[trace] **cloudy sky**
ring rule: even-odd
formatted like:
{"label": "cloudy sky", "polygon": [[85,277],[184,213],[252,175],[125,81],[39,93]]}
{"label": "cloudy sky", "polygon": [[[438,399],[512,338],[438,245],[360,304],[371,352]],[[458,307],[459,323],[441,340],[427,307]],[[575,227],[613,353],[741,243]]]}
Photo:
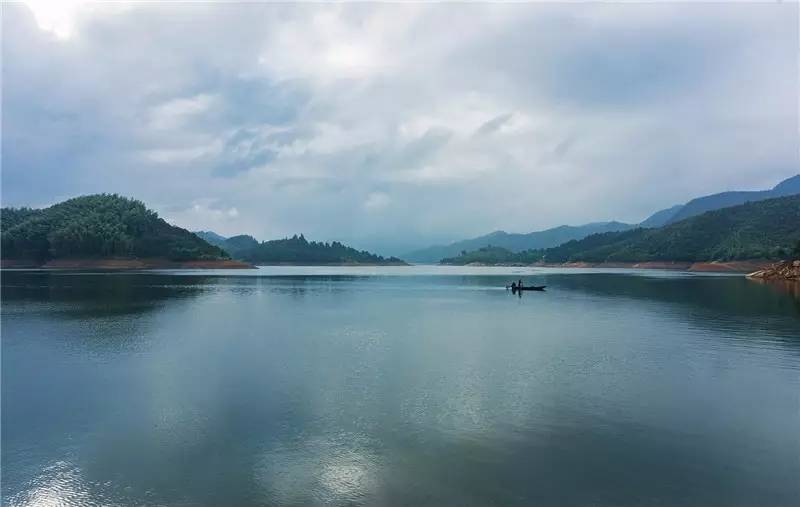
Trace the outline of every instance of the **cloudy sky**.
{"label": "cloudy sky", "polygon": [[141,199],[167,219],[190,229],[211,229],[223,234],[249,233],[263,240],[302,232],[312,239],[339,240],[388,254],[501,229],[517,232],[602,220],[640,221],[653,211],[707,193],[730,189],[762,189],[798,172],[798,3],[732,4],[380,4],[80,4],[52,1],[2,6],[2,204],[42,206],[84,193],[115,192]]}

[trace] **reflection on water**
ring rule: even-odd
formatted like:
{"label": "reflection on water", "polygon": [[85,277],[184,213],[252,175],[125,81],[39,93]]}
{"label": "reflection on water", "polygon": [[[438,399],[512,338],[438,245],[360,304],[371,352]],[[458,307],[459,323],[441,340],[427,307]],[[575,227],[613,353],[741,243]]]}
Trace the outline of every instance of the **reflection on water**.
{"label": "reflection on water", "polygon": [[360,435],[340,435],[331,440],[323,440],[315,437],[288,443],[279,443],[276,448],[266,450],[254,469],[254,478],[265,493],[264,501],[270,504],[284,505],[305,504],[316,502],[327,504],[344,504],[365,502],[377,492],[379,463],[376,454],[364,454],[372,445]]}
{"label": "reflection on water", "polygon": [[487,505],[792,505],[799,496],[798,392],[800,388],[800,309],[792,295],[736,277],[679,275],[672,273],[591,273],[530,270],[530,283],[548,284],[548,292],[515,296],[503,289],[511,270],[444,269],[442,277],[428,267],[415,271],[342,268],[265,269],[245,275],[174,272],[130,274],[2,273],[2,495],[7,505]]}

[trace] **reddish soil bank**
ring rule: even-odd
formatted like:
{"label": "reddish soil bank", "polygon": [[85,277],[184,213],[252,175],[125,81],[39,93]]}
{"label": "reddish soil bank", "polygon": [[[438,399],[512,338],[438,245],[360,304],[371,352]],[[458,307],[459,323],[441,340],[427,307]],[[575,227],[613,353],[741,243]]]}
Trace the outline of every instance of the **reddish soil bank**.
{"label": "reddish soil bank", "polygon": [[185,261],[172,261],[167,259],[157,258],[127,259],[117,258],[109,259],[59,259],[40,264],[30,261],[3,259],[1,268],[33,268],[56,269],[97,269],[120,270],[151,269],[254,269],[253,265],[233,260],[207,260]]}

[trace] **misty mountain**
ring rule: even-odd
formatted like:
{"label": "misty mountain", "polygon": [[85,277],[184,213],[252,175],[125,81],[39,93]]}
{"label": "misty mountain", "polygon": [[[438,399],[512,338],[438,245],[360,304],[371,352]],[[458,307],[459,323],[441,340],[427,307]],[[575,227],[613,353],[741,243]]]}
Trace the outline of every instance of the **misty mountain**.
{"label": "misty mountain", "polygon": [[571,240],[580,239],[592,234],[621,231],[627,230],[635,227],[635,225],[612,221],[610,222],[599,222],[576,226],[564,225],[545,230],[523,234],[498,231],[474,238],[455,242],[448,245],[437,245],[407,253],[401,257],[407,261],[424,263],[429,262],[439,262],[442,258],[458,256],[462,251],[472,251],[487,246],[500,247],[514,252],[518,252],[531,249],[540,249],[554,247]]}
{"label": "misty mountain", "polygon": [[515,253],[531,249],[542,249],[555,247],[569,241],[580,240],[592,234],[626,231],[637,227],[648,228],[657,228],[714,210],[757,201],[792,195],[800,194],[800,174],[779,182],[773,189],[761,191],[744,191],[724,192],[696,198],[685,204],[680,204],[656,212],[639,224],[635,225],[613,221],[593,223],[579,226],[562,226],[526,234],[515,234],[498,231],[482,236],[445,245],[438,245],[410,252],[401,257],[412,262],[437,262],[442,259],[459,256],[462,251],[470,252],[489,246],[502,248]]}
{"label": "misty mountain", "polygon": [[770,190],[754,191],[729,191],[696,198],[683,205],[678,205],[655,213],[639,225],[651,228],[659,227],[710,211],[742,204],[791,195],[800,194],[800,175],[796,175],[780,182]]}
{"label": "misty mountain", "polygon": [[655,228],[660,227],[668,223],[684,206],[683,204],[678,204],[666,209],[661,210],[656,212],[640,223],[639,226],[645,228]]}
{"label": "misty mountain", "polygon": [[191,231],[196,235],[210,244],[221,247],[228,238],[220,235],[212,231]]}
{"label": "misty mountain", "polygon": [[772,259],[785,258],[800,238],[800,195],[754,201],[710,211],[684,219],[656,229],[638,229],[623,233],[613,233],[591,236],[579,241],[570,242],[545,251],[543,257],[547,262],[664,261],[719,261],[749,259]]}
{"label": "misty mountain", "polygon": [[787,258],[800,244],[800,194],[785,197],[756,201],[706,212],[660,228],[638,228],[625,231],[595,234],[548,249],[515,252],[499,247],[485,247],[451,258],[442,259],[443,264],[463,265],[477,262],[487,264],[516,263],[527,264],[545,261],[550,263],[583,262],[593,263],[612,262],[672,261],[697,262]]}
{"label": "misty mountain", "polygon": [[220,246],[228,252],[232,256],[235,258],[242,258],[248,255],[249,252],[257,248],[260,243],[253,237],[249,235],[238,235],[226,239]]}

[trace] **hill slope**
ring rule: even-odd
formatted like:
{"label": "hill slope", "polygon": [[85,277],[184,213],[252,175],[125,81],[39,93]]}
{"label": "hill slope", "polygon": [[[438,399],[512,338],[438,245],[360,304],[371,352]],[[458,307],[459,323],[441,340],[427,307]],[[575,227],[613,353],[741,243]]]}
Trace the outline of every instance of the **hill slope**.
{"label": "hill slope", "polygon": [[216,233],[212,231],[192,231],[194,234],[210,244],[221,247],[227,239],[227,238]]}
{"label": "hill slope", "polygon": [[503,231],[498,231],[479,237],[452,243],[448,245],[438,245],[419,250],[403,255],[404,259],[414,262],[437,262],[443,258],[457,256],[463,251],[471,251],[488,246],[504,248],[513,252],[518,252],[531,249],[540,249],[556,246],[570,240],[580,239],[592,234],[604,232],[628,230],[636,226],[613,221],[593,223],[577,226],[568,226],[564,225],[549,229],[525,234],[507,233]]}
{"label": "hill slope", "polygon": [[666,209],[661,210],[654,213],[639,224],[640,227],[649,228],[655,228],[663,226],[671,220],[684,206],[683,204],[679,204]]}
{"label": "hill slope", "polygon": [[724,192],[696,198],[683,205],[679,205],[654,213],[639,225],[643,227],[659,227],[710,211],[755,201],[800,194],[800,174],[782,181],[770,190],[756,191],[740,191]]}
{"label": "hill slope", "polygon": [[780,258],[786,256],[800,236],[800,195],[753,202],[707,212],[658,229],[639,229],[625,233],[610,234],[590,237],[545,251],[544,258],[547,262],[583,261],[588,262],[621,261],[702,261]]}
{"label": "hill slope", "polygon": [[226,253],[184,229],[170,225],[141,202],[116,195],[99,194],[74,198],[43,209],[26,209],[3,208],[0,212],[2,223],[2,259],[21,259],[43,262],[54,259],[126,257],[124,258],[164,258],[177,261],[190,260],[215,260],[228,258]]}
{"label": "hill slope", "polygon": [[[510,234],[503,231],[498,231],[476,238],[455,242],[448,245],[438,245],[406,253],[403,258],[413,262],[437,262],[443,258],[452,258],[458,256],[463,251],[472,251],[488,246],[504,248],[513,252],[519,252],[530,249],[540,249],[554,247],[571,240],[579,240],[592,234],[636,229],[637,225],[612,221],[593,223],[577,226],[561,226],[525,234]],[[757,201],[785,196],[800,194],[800,174],[779,182],[773,189],[761,191],[724,192],[694,199],[685,204],[679,204],[656,212],[640,223],[637,227],[656,228],[713,210],[737,205],[752,201]]]}
{"label": "hill slope", "polygon": [[[800,195],[753,202],[712,211],[657,229],[640,228],[627,231],[596,234],[580,240],[574,240],[553,248],[517,253],[503,257],[501,252],[491,252],[498,260],[494,262],[588,262],[592,263],[607,262],[683,261],[688,262],[721,261],[751,259],[773,259],[786,257],[800,238]],[[471,256],[462,256],[442,261],[457,264]]]}

